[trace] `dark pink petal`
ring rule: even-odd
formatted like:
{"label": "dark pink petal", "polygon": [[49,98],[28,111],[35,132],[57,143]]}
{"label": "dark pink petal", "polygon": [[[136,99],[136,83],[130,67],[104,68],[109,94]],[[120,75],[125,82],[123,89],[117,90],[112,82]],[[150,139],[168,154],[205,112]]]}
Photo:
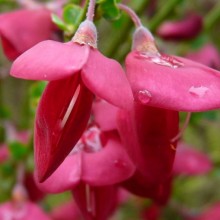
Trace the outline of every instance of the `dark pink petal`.
{"label": "dark pink petal", "polygon": [[6,202],[8,203],[1,204],[0,209],[0,219],[3,220],[7,219],[26,220],[31,220],[35,219],[44,220],[50,220],[49,216],[46,215],[38,206],[33,203],[29,202],[24,203],[21,207],[19,206],[16,207],[14,203],[10,202]]}
{"label": "dark pink petal", "polygon": [[99,97],[111,103],[112,104],[123,108],[130,109],[133,101],[133,97],[128,81],[122,68],[119,63],[112,59],[107,58],[101,54],[98,50],[91,49],[88,61],[85,65],[82,70],[82,79],[86,86],[95,94]]}
{"label": "dark pink petal", "polygon": [[53,209],[51,214],[49,215],[51,216],[53,220],[79,220],[80,218],[80,213],[77,206],[76,205],[73,201],[70,201],[70,202],[62,204],[62,205]]}
{"label": "dark pink petal", "polygon": [[55,169],[59,166],[72,149],[79,139],[83,132],[87,124],[90,114],[93,98],[92,94],[83,84],[80,79],[79,73],[71,77],[61,80],[53,81],[48,84],[43,94],[40,102],[38,108],[35,123],[34,147],[35,151],[35,159],[37,170],[37,174],[39,181],[44,181],[47,177],[53,173]]}
{"label": "dark pink petal", "polygon": [[194,220],[219,220],[220,218],[220,203],[216,203],[216,204],[210,207],[210,208],[203,212],[203,214],[202,214],[197,218]]}
{"label": "dark pink petal", "polygon": [[177,62],[183,65],[175,67],[167,66],[150,61],[148,57],[136,52],[131,52],[126,59],[126,67],[129,80],[136,100],[146,105],[179,111],[203,111],[213,109],[220,108],[220,73],[201,64],[179,57],[170,57],[168,56],[164,59],[170,60],[171,64]]}
{"label": "dark pink petal", "polygon": [[117,116],[118,108],[102,100],[100,100],[93,103],[93,108],[92,108],[94,116],[94,119],[95,121],[102,131],[109,131],[117,129]]}
{"label": "dark pink petal", "polygon": [[25,176],[24,181],[25,189],[27,190],[28,196],[28,197],[31,201],[36,202],[43,199],[44,198],[46,194],[40,190],[36,183],[35,182],[34,177],[32,173],[26,173]]}
{"label": "dark pink petal", "polygon": [[14,60],[16,58],[25,51],[41,41],[49,39],[53,39],[53,34],[54,36],[55,29],[54,25],[51,20],[51,13],[49,10],[41,8],[42,9],[30,10],[18,10],[13,12],[7,13],[0,15],[0,36],[2,43],[3,49],[6,55],[10,60]]}
{"label": "dark pink petal", "polygon": [[53,80],[62,79],[70,76],[76,73],[80,70],[87,60],[89,53],[89,47],[85,46],[81,46],[73,42],[63,43],[52,41],[45,41],[38,44],[23,54],[15,60],[12,66],[10,74],[15,77],[33,80]]}
{"label": "dark pink petal", "polygon": [[137,171],[131,178],[127,180],[122,183],[122,186],[131,193],[141,197],[148,198],[152,199],[155,203],[159,205],[166,205],[171,195],[172,183],[172,178],[167,178],[162,181],[158,184],[149,184],[149,182],[137,169]]}
{"label": "dark pink petal", "polygon": [[163,38],[167,40],[177,40],[190,39],[195,37],[201,32],[203,25],[202,17],[198,15],[194,14],[189,16],[188,17],[181,21],[165,21],[159,28],[157,32],[158,35]]}
{"label": "dark pink petal", "polygon": [[176,154],[176,156],[174,164],[174,174],[179,175],[199,175],[204,174],[208,172],[212,169],[212,163],[211,161],[206,154],[202,153],[190,146],[185,145],[187,144],[181,143],[178,146]]}
{"label": "dark pink petal", "polygon": [[203,64],[208,66],[212,68],[218,69],[219,71],[220,67],[220,55],[218,51],[217,50],[214,45],[210,44],[205,44],[200,50],[193,52],[190,53],[186,56],[187,58]]}
{"label": "dark pink petal", "polygon": [[92,153],[81,152],[77,152],[73,154],[68,156],[60,166],[47,180],[37,185],[45,192],[56,193],[61,192],[72,189],[81,181],[82,181],[93,186],[97,186],[108,185],[118,183],[130,177],[134,172],[135,168],[125,151],[122,147],[118,141],[113,140],[109,140],[106,146],[99,151]]}
{"label": "dark pink petal", "polygon": [[119,115],[118,121],[119,127],[119,133],[122,140],[123,145],[126,146],[126,149],[130,157],[135,164],[137,168],[137,172],[141,175],[143,179],[151,185],[154,184],[156,185],[161,183],[171,176],[172,172],[173,164],[176,151],[176,142],[172,143],[171,139],[177,135],[178,131],[178,112],[162,109],[145,106],[140,104],[136,104],[133,112],[129,113],[125,111],[121,111]]}
{"label": "dark pink petal", "polygon": [[142,215],[142,220],[158,220],[161,214],[161,207],[155,204],[153,204],[143,210]]}
{"label": "dark pink petal", "polygon": [[76,187],[73,191],[74,198],[77,204],[80,209],[83,216],[85,220],[107,220],[112,214],[116,208],[117,204],[117,190],[116,186],[112,185],[106,186],[93,187],[82,183]]}

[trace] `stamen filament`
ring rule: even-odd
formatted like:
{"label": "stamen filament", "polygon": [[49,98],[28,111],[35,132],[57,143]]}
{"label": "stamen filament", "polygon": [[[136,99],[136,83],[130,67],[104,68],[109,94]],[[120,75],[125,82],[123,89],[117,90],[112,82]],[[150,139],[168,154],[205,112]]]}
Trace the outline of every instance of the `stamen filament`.
{"label": "stamen filament", "polygon": [[183,126],[179,132],[175,137],[171,139],[171,142],[175,142],[176,141],[182,136],[188,125],[191,117],[192,112],[191,114],[191,112],[187,112],[187,115]]}
{"label": "stamen filament", "polygon": [[66,112],[61,122],[61,125],[60,125],[62,129],[64,127],[69,117],[70,113],[71,113],[74,106],[78,98],[80,91],[80,84],[79,84],[72,98],[72,100],[71,100]]}

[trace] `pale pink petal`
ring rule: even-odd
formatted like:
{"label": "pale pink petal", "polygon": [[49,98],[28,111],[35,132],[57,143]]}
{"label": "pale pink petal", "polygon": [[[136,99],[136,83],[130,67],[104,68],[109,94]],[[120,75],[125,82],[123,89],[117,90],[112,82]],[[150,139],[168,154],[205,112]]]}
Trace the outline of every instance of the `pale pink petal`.
{"label": "pale pink petal", "polygon": [[10,74],[15,77],[32,80],[55,80],[65,78],[72,75],[80,70],[87,60],[89,52],[89,48],[86,46],[82,46],[72,42],[64,43],[57,42],[48,40],[40,43],[35,46],[17,58],[14,62],[12,66]]}
{"label": "pale pink petal", "polygon": [[119,63],[114,60],[105,57],[97,50],[91,49],[88,61],[85,65],[82,70],[82,79],[87,87],[94,93],[99,97],[107,101],[116,106],[128,109],[130,109],[133,101],[133,96],[131,91],[130,86],[123,70]]}

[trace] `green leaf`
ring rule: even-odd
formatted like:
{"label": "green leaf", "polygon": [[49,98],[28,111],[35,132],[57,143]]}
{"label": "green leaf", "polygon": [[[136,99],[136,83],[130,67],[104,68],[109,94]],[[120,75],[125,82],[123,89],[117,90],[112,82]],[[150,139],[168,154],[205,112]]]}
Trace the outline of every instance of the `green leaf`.
{"label": "green leaf", "polygon": [[54,23],[62,30],[66,31],[67,29],[66,24],[55,14],[53,14],[51,15],[52,19],[53,23]]}
{"label": "green leaf", "polygon": [[14,159],[15,160],[22,160],[28,155],[29,149],[28,147],[19,142],[15,141],[16,142],[11,142],[9,145],[10,152],[12,156]]}
{"label": "green leaf", "polygon": [[83,13],[83,9],[80,7],[74,4],[70,4],[66,6],[65,6],[63,10],[63,18],[65,23],[69,25],[71,25],[75,27],[78,26],[78,25],[82,19]]}
{"label": "green leaf", "polygon": [[115,20],[119,19],[121,14],[119,8],[118,10],[117,3],[119,1],[115,0],[101,0],[103,1],[99,1],[99,7],[102,12],[104,18],[106,18],[108,20]]}

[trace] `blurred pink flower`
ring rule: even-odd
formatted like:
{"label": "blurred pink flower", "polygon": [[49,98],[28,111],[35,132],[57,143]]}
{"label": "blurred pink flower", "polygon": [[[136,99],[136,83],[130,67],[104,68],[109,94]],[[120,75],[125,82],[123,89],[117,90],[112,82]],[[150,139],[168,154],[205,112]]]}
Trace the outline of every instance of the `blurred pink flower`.
{"label": "blurred pink flower", "polygon": [[187,58],[203,64],[212,68],[220,70],[220,55],[218,51],[214,45],[210,44],[205,44],[200,50],[187,54]]}
{"label": "blurred pink flower", "polygon": [[199,151],[194,148],[183,143],[179,143],[178,146],[173,170],[174,174],[179,175],[193,175],[191,176],[204,174],[208,172],[212,169],[212,163],[208,156],[206,154]]}
{"label": "blurred pink flower", "polygon": [[18,206],[12,202],[7,202],[0,205],[0,219],[3,220],[9,219],[18,220],[31,220],[35,219],[46,220],[50,220],[50,217],[45,214],[37,205],[31,202],[26,202]]}
{"label": "blurred pink flower", "polygon": [[2,46],[5,54],[10,61],[15,59],[24,52],[36,44],[44,40],[51,39],[57,39],[55,32],[58,30],[53,23],[51,19],[51,12],[45,8],[38,8],[36,9],[23,9],[6,13],[0,14],[0,38],[2,42]]}
{"label": "blurred pink flower", "polygon": [[203,212],[199,217],[195,218],[195,220],[219,220],[220,218],[220,203],[217,203],[213,205]]}
{"label": "blurred pink flower", "polygon": [[188,16],[183,20],[179,21],[166,21],[162,23],[159,27],[157,31],[157,34],[161,37],[167,40],[182,40],[195,38],[201,31],[203,27],[203,21],[201,16],[194,14],[192,14]]}

